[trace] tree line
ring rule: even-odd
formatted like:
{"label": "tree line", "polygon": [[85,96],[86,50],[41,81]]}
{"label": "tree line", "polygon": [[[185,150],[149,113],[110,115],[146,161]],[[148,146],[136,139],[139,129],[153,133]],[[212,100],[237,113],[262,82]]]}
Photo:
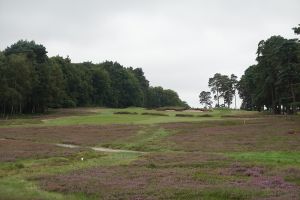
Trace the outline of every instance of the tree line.
{"label": "tree line", "polygon": [[188,106],[185,102],[181,101],[178,95],[175,91],[158,87],[151,87],[141,68],[123,67],[120,63],[108,61],[94,65],[92,62],[72,63],[69,57],[65,58],[60,56],[48,57],[46,49],[43,45],[37,44],[33,41],[21,40],[1,51],[0,52],[0,113],[4,116],[8,114],[25,113],[41,113],[47,111],[48,108],[60,108],[90,106],[100,106],[117,108],[121,108],[133,106],[152,108],[167,106]]}
{"label": "tree line", "polygon": [[[260,111],[266,109],[276,114],[287,113],[289,114],[296,113],[300,105],[300,43],[298,39],[287,39],[281,36],[273,36],[268,39],[260,41],[258,45],[256,61],[258,63],[247,68],[239,83],[238,87],[240,96],[243,99],[242,108],[248,110],[256,110]],[[293,29],[295,34],[299,34],[300,25]]]}
{"label": "tree line", "polygon": [[[212,106],[211,96],[211,92],[214,94],[214,98],[217,102],[216,107],[225,106],[225,104],[229,107],[232,102],[233,97],[236,97],[236,90],[237,90],[242,101],[241,109],[262,111],[263,110],[267,110],[275,114],[287,113],[288,114],[296,114],[300,107],[300,43],[299,39],[287,39],[281,36],[273,36],[268,39],[260,41],[258,45],[256,61],[257,63],[247,68],[244,73],[238,81],[236,76],[232,74],[230,77],[216,73],[211,79],[210,77],[208,85],[212,92],[204,91],[202,91],[199,96],[201,105],[202,104],[209,107]],[[293,28],[295,34],[300,35],[300,26]],[[224,100],[224,104],[220,104],[219,98]]]}

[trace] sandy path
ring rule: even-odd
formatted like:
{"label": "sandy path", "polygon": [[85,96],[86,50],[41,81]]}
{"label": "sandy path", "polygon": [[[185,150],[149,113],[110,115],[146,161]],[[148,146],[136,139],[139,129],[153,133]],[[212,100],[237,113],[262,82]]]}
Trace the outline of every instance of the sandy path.
{"label": "sandy path", "polygon": [[[86,148],[91,149],[95,151],[105,152],[120,153],[145,153],[145,152],[129,150],[115,149],[100,147],[83,147],[78,145],[68,144],[64,144],[58,143],[53,145],[56,145],[54,146],[69,148]],[[5,138],[0,138],[0,140],[8,140]]]}
{"label": "sandy path", "polygon": [[[137,151],[127,150],[115,149],[100,147],[84,147],[87,148],[97,151],[106,152],[123,153],[146,153],[144,152]],[[56,146],[68,148],[82,148],[81,146],[69,144],[55,144]]]}

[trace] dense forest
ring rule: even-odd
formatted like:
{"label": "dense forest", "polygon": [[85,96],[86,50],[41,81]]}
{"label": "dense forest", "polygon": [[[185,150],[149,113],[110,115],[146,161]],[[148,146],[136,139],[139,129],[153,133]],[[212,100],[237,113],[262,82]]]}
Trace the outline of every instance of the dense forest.
{"label": "dense forest", "polygon": [[[287,39],[280,36],[273,36],[268,39],[260,41],[258,45],[256,61],[258,63],[247,68],[239,81],[235,75],[228,76],[217,73],[208,80],[208,85],[212,92],[202,91],[199,96],[200,103],[208,107],[212,107],[211,93],[214,94],[214,100],[217,102],[215,107],[223,107],[227,106],[229,108],[233,101],[233,96],[236,100],[236,92],[237,90],[242,101],[241,109],[262,111],[263,110],[267,110],[275,114],[287,113],[288,114],[295,114],[299,110],[300,104],[300,44],[299,39]],[[300,34],[300,25],[293,29],[295,34]],[[223,104],[219,103],[221,98],[223,100]]]}
{"label": "dense forest", "polygon": [[[239,94],[243,101],[241,108],[248,110],[256,110],[260,111],[266,109],[276,114],[285,113],[296,113],[300,105],[300,43],[298,39],[287,39],[280,36],[273,36],[268,39],[260,41],[258,45],[256,61],[258,63],[247,68],[238,85]],[[300,34],[300,25],[293,29],[296,34]]]}
{"label": "dense forest", "polygon": [[167,106],[188,106],[185,102],[181,101],[178,95],[175,91],[158,87],[151,87],[141,68],[124,67],[116,62],[111,62],[107,61],[99,64],[94,64],[90,62],[76,63],[72,63],[70,59],[57,56],[48,58],[46,49],[43,45],[37,44],[33,41],[21,40],[7,48],[2,53],[0,50],[0,110],[2,117],[8,114],[25,113],[38,113],[45,112],[49,108],[95,106],[111,107],[120,108],[134,106],[153,108]]}

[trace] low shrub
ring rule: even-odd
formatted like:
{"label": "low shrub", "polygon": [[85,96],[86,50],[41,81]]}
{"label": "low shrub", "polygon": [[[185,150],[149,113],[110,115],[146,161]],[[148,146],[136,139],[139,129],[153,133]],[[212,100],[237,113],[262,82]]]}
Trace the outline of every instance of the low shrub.
{"label": "low shrub", "polygon": [[213,117],[213,115],[209,114],[205,114],[201,115],[196,116],[198,117]]}
{"label": "low shrub", "polygon": [[153,163],[151,163],[147,165],[147,168],[152,168],[153,169],[158,167]]}
{"label": "low shrub", "polygon": [[213,112],[213,110],[212,109],[202,108],[191,108],[190,110],[200,111],[205,112]]}
{"label": "low shrub", "polygon": [[114,114],[125,114],[136,115],[139,113],[135,112],[121,111],[119,112],[114,112]]}
{"label": "low shrub", "polygon": [[251,114],[224,114],[226,115],[221,115],[222,118],[256,118],[261,116],[259,115],[255,114],[257,115]]}
{"label": "low shrub", "polygon": [[194,117],[194,115],[190,114],[177,114],[174,116],[179,117]]}
{"label": "low shrub", "polygon": [[164,111],[168,110],[181,111],[187,110],[189,108],[183,107],[170,106],[168,107],[160,107],[155,110],[160,111]]}
{"label": "low shrub", "polygon": [[20,163],[15,163],[14,167],[17,169],[21,169],[25,167],[24,164]]}
{"label": "low shrub", "polygon": [[240,118],[243,116],[235,115],[221,115],[221,117],[226,118]]}
{"label": "low shrub", "polygon": [[143,115],[147,115],[160,116],[169,116],[169,115],[162,113],[151,113],[145,112],[141,114]]}

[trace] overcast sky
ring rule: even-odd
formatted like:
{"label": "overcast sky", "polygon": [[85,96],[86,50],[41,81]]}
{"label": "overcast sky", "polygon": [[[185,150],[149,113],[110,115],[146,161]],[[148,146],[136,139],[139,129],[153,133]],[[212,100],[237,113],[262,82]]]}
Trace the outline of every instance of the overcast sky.
{"label": "overcast sky", "polygon": [[207,85],[208,79],[218,72],[229,75],[233,73],[240,77],[248,66],[255,63],[255,54],[258,42],[273,35],[281,35],[288,38],[295,38],[291,28],[300,23],[300,0],[251,0],[246,1],[234,0],[94,0],[0,0],[0,50],[4,50],[8,46],[21,39],[34,40],[47,48],[48,56],[61,55],[70,57],[73,62],[91,61],[97,63],[107,60],[116,61],[125,66],[141,67],[152,86],[160,86],[177,91],[180,97],[194,107],[199,107],[198,98],[200,91],[208,89]]}

